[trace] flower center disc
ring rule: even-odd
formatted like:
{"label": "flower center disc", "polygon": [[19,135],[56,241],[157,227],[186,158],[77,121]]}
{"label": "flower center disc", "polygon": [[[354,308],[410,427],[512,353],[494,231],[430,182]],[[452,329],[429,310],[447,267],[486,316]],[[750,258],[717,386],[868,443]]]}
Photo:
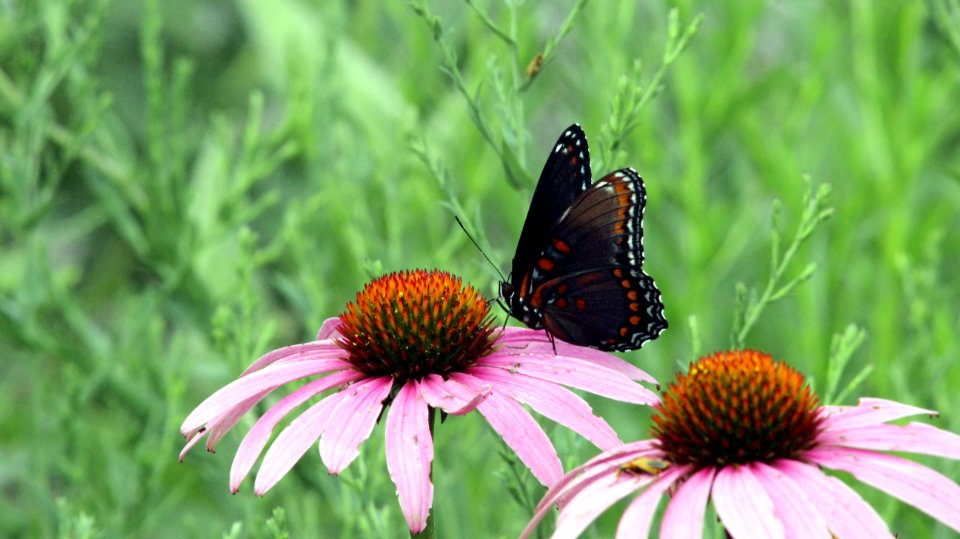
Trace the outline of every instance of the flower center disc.
{"label": "flower center disc", "polygon": [[389,274],[374,280],[357,293],[356,301],[348,304],[344,313],[340,315],[342,337],[337,343],[349,353],[348,359],[356,369],[370,376],[393,376],[402,382],[408,379],[419,379],[429,374],[445,375],[462,370],[490,352],[493,344],[493,322],[487,302],[472,286],[463,284],[461,279],[446,272],[416,270]]}
{"label": "flower center disc", "polygon": [[678,374],[675,382],[670,384],[654,417],[653,435],[670,460],[678,464],[693,464],[701,466],[718,466],[796,457],[799,452],[813,447],[822,421],[817,412],[818,399],[810,390],[801,374],[784,363],[773,361],[770,355],[750,350],[717,353],[692,364],[688,374]]}

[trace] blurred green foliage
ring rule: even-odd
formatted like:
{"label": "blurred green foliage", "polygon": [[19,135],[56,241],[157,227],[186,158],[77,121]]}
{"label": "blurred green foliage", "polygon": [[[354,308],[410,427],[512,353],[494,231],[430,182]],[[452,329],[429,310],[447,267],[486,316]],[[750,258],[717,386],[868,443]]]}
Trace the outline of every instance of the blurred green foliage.
{"label": "blurred green foliage", "polygon": [[[626,356],[664,382],[699,355],[738,344],[764,349],[807,374],[832,397],[880,396],[944,411],[936,425],[959,432],[960,300],[960,9],[955,1],[774,3],[755,0],[715,2],[455,2],[217,1],[10,0],[0,3],[0,488],[0,536],[63,537],[403,537],[406,532],[383,461],[382,434],[377,430],[342,478],[328,478],[313,451],[264,499],[227,492],[228,470],[240,433],[229,434],[214,456],[196,450],[179,465],[179,423],[190,409],[270,348],[305,341],[376,273],[417,267],[442,268],[495,294],[496,276],[454,223],[454,213],[464,219],[494,260],[507,268],[540,167],[561,128],[577,120],[590,136],[595,173],[632,165],[644,176],[649,196],[645,225],[646,267],[661,287],[672,327],[657,340]],[[479,418],[468,416],[438,426],[435,469],[438,536],[510,537],[520,531],[530,512],[520,504],[490,503],[512,490],[496,438]],[[858,485],[902,536],[948,536],[931,518]],[[592,398],[626,441],[645,436],[649,412]],[[833,187],[819,210],[834,212],[787,257],[783,256],[821,184]],[[551,425],[569,466],[595,450]],[[953,463],[926,459],[946,475],[958,475]],[[614,515],[602,518],[597,536],[610,535]],[[531,493],[542,494],[531,477],[521,475]],[[829,365],[832,354],[848,369]]]}

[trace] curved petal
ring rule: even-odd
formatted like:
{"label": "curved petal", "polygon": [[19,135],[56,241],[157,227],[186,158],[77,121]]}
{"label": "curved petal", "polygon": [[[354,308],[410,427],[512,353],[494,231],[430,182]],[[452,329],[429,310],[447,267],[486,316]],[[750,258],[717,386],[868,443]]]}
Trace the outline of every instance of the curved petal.
{"label": "curved petal", "polygon": [[424,378],[420,386],[421,395],[430,406],[438,408],[451,415],[461,415],[471,412],[491,392],[491,385],[485,385],[476,389],[469,388],[453,380],[445,380],[440,376],[433,373]]}
{"label": "curved petal", "polygon": [[621,373],[585,360],[574,357],[507,354],[501,350],[485,357],[478,361],[477,366],[495,367],[558,383],[587,391],[613,399],[631,403],[651,405],[658,403],[660,399],[655,393],[633,381]]}
{"label": "curved petal", "polygon": [[193,433],[187,436],[188,440],[184,447],[182,449],[179,455],[179,460],[182,464],[185,456],[191,448],[204,438],[207,432],[205,429]]}
{"label": "curved petal", "polygon": [[821,408],[826,417],[823,426],[825,430],[842,430],[884,423],[890,421],[913,415],[919,415],[923,414],[933,416],[939,415],[936,411],[923,409],[886,399],[872,398],[861,398],[856,406],[851,407],[843,406],[826,406]]}
{"label": "curved petal", "polygon": [[209,435],[206,444],[206,450],[213,452],[216,445],[248,411],[267,395],[271,390],[265,390],[250,397],[210,421],[206,425],[206,431]]}
{"label": "curved petal", "polygon": [[388,377],[377,377],[359,382],[342,391],[345,395],[341,404],[330,413],[329,424],[337,427],[325,431],[320,443],[321,458],[331,474],[337,474],[352,462],[359,454],[359,445],[369,437],[383,408],[383,402],[389,395],[394,381]]}
{"label": "curved petal", "polygon": [[340,321],[339,317],[333,317],[325,320],[322,324],[316,336],[316,341],[327,340],[333,340],[341,337],[339,329],[342,322]]}
{"label": "curved petal", "polygon": [[467,372],[481,379],[492,382],[498,390],[529,406],[542,415],[580,434],[601,449],[610,449],[622,444],[621,440],[605,420],[596,416],[587,402],[571,391],[555,383],[533,378],[517,373],[513,373],[500,369],[485,367],[473,367]]}
{"label": "curved petal", "polygon": [[658,458],[662,456],[662,451],[650,447],[650,439],[624,445],[601,453],[583,464],[565,474],[563,478],[552,486],[537,505],[536,511],[538,515],[544,508],[548,508],[576,495],[579,491],[596,478],[607,473],[615,473],[623,465],[635,459],[646,457]]}
{"label": "curved petal", "polygon": [[259,358],[242,373],[241,378],[277,362],[286,363],[317,359],[340,359],[343,363],[339,366],[333,367],[327,370],[346,368],[350,365],[344,361],[345,352],[331,341],[317,341],[301,344],[293,345],[274,350]]}
{"label": "curved petal", "polygon": [[776,468],[764,463],[757,462],[749,465],[756,477],[760,482],[773,503],[775,516],[782,522],[788,539],[830,539],[827,525],[819,511],[806,494],[790,476]]}
{"label": "curved petal", "polygon": [[643,538],[648,537],[654,514],[659,504],[661,496],[680,479],[690,471],[691,467],[685,465],[670,468],[657,476],[655,481],[648,486],[645,490],[630,503],[621,517],[616,534],[617,539]]}
{"label": "curved petal", "polygon": [[429,423],[428,405],[420,395],[420,383],[411,380],[406,383],[397,394],[387,415],[386,428],[386,453],[387,467],[391,478],[397,488],[399,502],[411,533],[419,533],[424,529],[433,499],[433,487],[430,477],[431,464],[434,457],[434,448]]}
{"label": "curved petal", "polygon": [[581,491],[578,495],[571,499],[568,504],[559,514],[552,539],[575,538],[601,514],[618,501],[636,491],[643,488],[654,481],[655,476],[645,475],[617,474],[613,473],[599,478]]}
{"label": "curved petal", "polygon": [[870,505],[841,480],[826,475],[817,467],[794,460],[780,459],[770,465],[794,480],[796,485],[804,492],[826,522],[829,530],[835,536],[847,539],[874,539],[880,537],[890,537],[891,533],[882,519]]}
{"label": "curved petal", "polygon": [[206,432],[209,436],[205,445],[206,450],[210,452],[214,452],[216,445],[251,408],[265,396],[267,392],[254,396],[235,407],[229,410],[224,414],[216,418],[207,424]]}
{"label": "curved petal", "polygon": [[349,367],[347,363],[339,359],[320,359],[280,365],[274,365],[241,377],[215,392],[194,409],[182,423],[180,432],[187,433],[193,431],[236,406],[245,406],[247,410],[252,405],[244,401],[261,392],[261,398],[280,385],[309,376],[325,373],[334,370]]}
{"label": "curved petal", "polygon": [[[494,390],[477,408],[491,426],[503,439],[542,484],[550,486],[562,477],[563,472],[561,463],[554,447],[543,430],[531,415],[518,403]],[[478,391],[484,384],[481,380],[464,373],[454,373],[451,378]]]}
{"label": "curved petal", "polygon": [[824,445],[833,445],[863,449],[920,453],[960,460],[960,435],[936,428],[929,424],[917,423],[903,425],[880,424],[850,429],[825,431],[818,436],[818,441]]}
{"label": "curved petal", "polygon": [[617,371],[633,380],[648,382],[659,386],[658,381],[649,374],[619,357],[607,352],[586,347],[570,344],[558,339],[551,340],[545,330],[533,330],[528,328],[506,327],[498,343],[505,345],[508,349],[518,353],[557,355],[582,358]]}
{"label": "curved petal", "polygon": [[251,428],[240,443],[233,461],[230,474],[230,488],[232,492],[237,493],[240,484],[249,472],[269,440],[276,425],[291,411],[322,391],[362,378],[363,374],[354,370],[344,370],[313,381],[286,396],[269,409]]}
{"label": "curved petal", "polygon": [[254,494],[262,495],[275,485],[294,465],[322,434],[329,424],[330,415],[341,403],[347,393],[339,392],[326,397],[292,421],[278,436],[265,455],[254,484]]}
{"label": "curved petal", "polygon": [[[641,459],[656,460],[649,456],[653,453],[645,451],[602,460],[592,465],[577,476],[571,482],[564,479],[572,474],[568,474],[554,485],[562,485],[562,491],[558,491],[553,501],[562,508],[567,504],[569,500],[579,495],[580,491],[590,484],[595,478],[609,474],[618,475],[624,474],[629,475],[659,475],[638,470],[634,467]],[[657,457],[661,454],[656,452]]]}
{"label": "curved petal", "polygon": [[823,466],[848,472],[858,479],[899,499],[936,518],[960,533],[960,485],[939,473],[925,466],[900,457],[863,450],[834,447],[822,447],[805,452],[806,457]]}
{"label": "curved petal", "polygon": [[712,490],[712,500],[719,518],[730,535],[739,539],[773,539],[786,537],[782,523],[775,516],[773,503],[761,483],[754,475],[749,466],[724,466],[718,470],[714,479]]}
{"label": "curved petal", "polygon": [[707,504],[709,498],[715,472],[715,468],[704,468],[695,472],[681,484],[667,506],[661,524],[661,537],[702,539],[704,518]]}
{"label": "curved petal", "polygon": [[615,474],[619,464],[610,465],[606,462],[600,465],[593,466],[580,472],[582,467],[568,473],[551,487],[538,504],[533,516],[521,534],[521,539],[532,533],[536,526],[562,499],[566,500],[575,499],[579,493],[597,481],[606,476]]}

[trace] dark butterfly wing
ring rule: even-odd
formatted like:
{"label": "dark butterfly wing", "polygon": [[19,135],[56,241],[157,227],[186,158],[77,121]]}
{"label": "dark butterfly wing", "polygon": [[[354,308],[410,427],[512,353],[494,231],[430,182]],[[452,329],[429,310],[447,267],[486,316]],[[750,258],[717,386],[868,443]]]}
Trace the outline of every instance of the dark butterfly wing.
{"label": "dark butterfly wing", "polygon": [[[660,293],[651,277],[638,269],[617,269],[587,273],[558,283],[548,283],[544,285],[544,295],[556,295],[554,303],[545,306],[543,310],[543,324],[548,331],[564,341],[610,351],[625,351],[640,348],[646,341],[654,339],[667,327]],[[557,293],[556,285],[568,284],[564,294]]]}
{"label": "dark butterfly wing", "polygon": [[605,350],[628,350],[638,348],[646,341],[657,337],[667,326],[659,291],[652,279],[639,268],[643,260],[642,235],[642,219],[646,196],[642,180],[633,169],[621,169],[604,177],[579,196],[562,218],[549,230],[528,277],[532,293],[524,299],[541,317],[543,327],[562,340]]}
{"label": "dark butterfly wing", "polygon": [[539,254],[549,230],[571,206],[579,195],[590,187],[591,177],[588,147],[586,137],[581,127],[577,124],[573,124],[562,133],[553,147],[539,178],[522,230],[512,264],[512,286],[519,291],[524,274],[530,271],[533,262]]}

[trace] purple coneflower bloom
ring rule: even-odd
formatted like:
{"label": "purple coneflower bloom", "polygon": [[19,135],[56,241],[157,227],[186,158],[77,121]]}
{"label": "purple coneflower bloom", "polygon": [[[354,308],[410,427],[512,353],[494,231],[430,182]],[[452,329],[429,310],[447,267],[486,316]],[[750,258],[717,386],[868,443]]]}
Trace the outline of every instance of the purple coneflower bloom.
{"label": "purple coneflower bloom", "polygon": [[248,410],[279,386],[321,374],[275,403],[253,426],[239,445],[231,471],[230,488],[235,493],[267,444],[277,424],[294,409],[327,390],[334,389],[293,419],[278,435],[264,457],[254,484],[254,494],[261,495],[274,486],[318,439],[321,458],[331,474],[338,474],[359,455],[359,445],[369,437],[385,406],[387,468],[398,492],[401,508],[412,534],[424,529],[434,496],[430,473],[434,453],[432,433],[434,408],[453,415],[478,410],[540,482],[548,486],[564,475],[555,448],[523,404],[582,435],[603,450],[622,443],[609,425],[565,385],[626,402],[650,405],[660,402],[656,395],[635,381],[655,382],[649,375],[613,355],[557,341],[552,344],[541,331],[508,327],[501,331],[490,316],[488,304],[475,289],[447,273],[418,271],[391,274],[369,283],[341,317],[327,320],[318,333],[316,341],[275,350],[258,359],[236,380],[208,397],[186,419],[180,429],[189,440],[180,458],[207,433],[206,448],[211,450]]}
{"label": "purple coneflower bloom", "polygon": [[663,493],[670,496],[660,527],[660,537],[701,539],[707,502],[711,500],[721,524],[732,538],[864,538],[891,537],[891,532],[875,510],[842,481],[824,473],[823,469],[840,470],[921,510],[960,532],[960,485],[924,465],[880,451],[915,452],[960,460],[960,436],[925,424],[894,425],[886,422],[913,415],[937,413],[882,399],[861,399],[857,406],[820,406],[799,372],[765,354],[748,350],[717,353],[692,365],[688,374],[679,374],[656,408],[652,439],[630,443],[606,451],[570,473],[548,491],[523,537],[558,503],[561,507],[553,537],[575,537],[612,504],[633,493],[639,493],[625,510],[618,525],[617,537],[646,537]]}

